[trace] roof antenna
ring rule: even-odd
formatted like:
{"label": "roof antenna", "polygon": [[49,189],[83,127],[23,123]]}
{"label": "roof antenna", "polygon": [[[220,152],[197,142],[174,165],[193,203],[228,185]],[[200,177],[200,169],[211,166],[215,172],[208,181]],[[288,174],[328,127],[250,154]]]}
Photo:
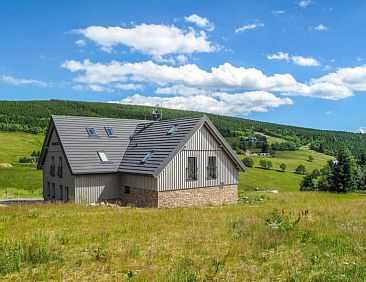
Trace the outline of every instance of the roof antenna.
{"label": "roof antenna", "polygon": [[162,120],[162,110],[161,106],[159,111],[159,105],[158,103],[154,109],[153,109],[152,113],[152,117],[155,122],[158,121]]}

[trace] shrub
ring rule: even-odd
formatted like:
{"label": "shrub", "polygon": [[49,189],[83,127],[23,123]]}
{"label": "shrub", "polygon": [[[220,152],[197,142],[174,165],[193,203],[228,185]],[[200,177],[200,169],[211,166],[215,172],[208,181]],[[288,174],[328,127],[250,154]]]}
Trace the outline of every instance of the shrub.
{"label": "shrub", "polygon": [[254,160],[250,157],[244,157],[242,161],[245,166],[248,167],[253,167],[254,165]]}
{"label": "shrub", "polygon": [[260,164],[261,168],[266,169],[268,170],[272,168],[272,163],[271,161],[262,159],[261,161],[260,159]]}
{"label": "shrub", "polygon": [[300,165],[295,169],[295,173],[300,174],[305,174],[306,172],[306,167],[304,165]]}
{"label": "shrub", "polygon": [[307,174],[303,179],[300,184],[300,191],[311,191],[315,190],[314,176],[311,174]]}
{"label": "shrub", "polygon": [[285,163],[281,163],[283,164],[280,164],[280,168],[282,171],[283,172],[286,170],[287,166]]}
{"label": "shrub", "polygon": [[311,155],[308,156],[308,161],[311,162],[314,160],[314,157]]}

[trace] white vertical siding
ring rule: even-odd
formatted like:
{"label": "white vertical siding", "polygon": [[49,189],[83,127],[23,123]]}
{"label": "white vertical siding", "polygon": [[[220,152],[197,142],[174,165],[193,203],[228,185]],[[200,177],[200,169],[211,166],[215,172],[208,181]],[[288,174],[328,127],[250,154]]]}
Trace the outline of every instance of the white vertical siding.
{"label": "white vertical siding", "polygon": [[[225,151],[223,151],[220,145],[210,133],[204,125],[190,139],[182,151],[178,153],[157,178],[157,187],[158,191],[164,191],[182,189],[203,187],[212,186],[218,186],[222,181],[225,185],[232,184],[237,184],[238,180],[238,169]],[[198,175],[198,180],[187,180],[187,174],[186,170],[188,157],[197,157]],[[208,156],[216,156],[217,160],[217,179],[207,179]]]}
{"label": "white vertical siding", "polygon": [[77,175],[75,177],[75,201],[78,203],[93,203],[98,202],[103,200],[121,198],[121,190],[119,187],[119,173],[113,174],[99,174]]}

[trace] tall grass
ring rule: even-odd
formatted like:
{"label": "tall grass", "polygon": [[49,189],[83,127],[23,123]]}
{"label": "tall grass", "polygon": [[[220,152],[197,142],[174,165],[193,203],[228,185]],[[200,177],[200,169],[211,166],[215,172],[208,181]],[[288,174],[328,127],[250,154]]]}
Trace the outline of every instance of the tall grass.
{"label": "tall grass", "polygon": [[366,232],[366,198],[361,195],[341,195],[306,193],[297,192],[273,195],[245,194],[246,199],[237,205],[166,209],[143,209],[81,206],[69,204],[52,204],[6,207],[0,207],[0,279],[24,281],[31,280],[145,281],[363,281],[366,277],[366,242],[363,237]]}

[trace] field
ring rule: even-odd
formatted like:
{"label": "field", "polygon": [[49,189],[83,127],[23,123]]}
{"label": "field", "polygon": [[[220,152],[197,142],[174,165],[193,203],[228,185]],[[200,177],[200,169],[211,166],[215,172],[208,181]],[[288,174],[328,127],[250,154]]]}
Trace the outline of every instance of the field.
{"label": "field", "polygon": [[217,207],[210,206],[193,208],[159,209],[118,208],[112,207],[40,204],[28,206],[0,207],[0,280],[35,281],[47,280],[60,281],[273,281],[366,281],[366,241],[364,237],[366,230],[366,219],[365,198],[361,195],[342,195],[290,192],[286,193],[262,195],[248,192],[242,204]]}
{"label": "field", "polygon": [[[42,177],[41,171],[36,171],[36,164],[19,164],[18,162],[20,157],[32,155],[33,150],[41,150],[42,142],[43,144],[44,135],[37,135],[18,132],[12,133],[0,131],[0,198],[9,197],[41,197]],[[9,164],[13,167],[3,167],[4,165],[8,166]]]}
{"label": "field", "polygon": [[[299,190],[299,184],[303,177],[303,175],[299,175],[294,173],[297,166],[301,164],[305,166],[308,172],[310,172],[314,169],[321,169],[332,157],[306,149],[301,149],[297,151],[280,151],[276,153],[275,157],[252,157],[254,161],[254,168],[249,168],[246,173],[240,175],[240,186],[243,191],[253,191],[257,189],[262,190],[278,190],[282,192],[295,191]],[[259,163],[261,159],[271,160],[273,167],[271,170],[265,170],[259,167]],[[280,163],[284,163],[288,166],[285,172],[280,171]],[[310,163],[308,159],[309,154],[313,156],[314,160]],[[245,157],[244,155],[240,155],[241,159]]]}

